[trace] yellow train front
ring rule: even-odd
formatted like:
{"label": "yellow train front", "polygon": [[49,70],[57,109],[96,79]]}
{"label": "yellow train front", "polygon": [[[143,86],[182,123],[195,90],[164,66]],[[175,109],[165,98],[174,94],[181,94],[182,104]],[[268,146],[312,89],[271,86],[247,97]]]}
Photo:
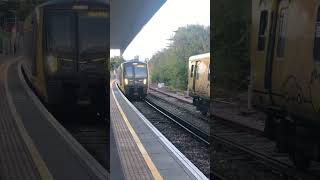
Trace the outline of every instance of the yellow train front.
{"label": "yellow train front", "polygon": [[285,152],[289,152],[294,163],[300,168],[306,169],[309,165],[311,160],[320,161],[320,145],[319,141],[320,135],[320,43],[320,0],[297,0],[293,1],[287,0],[252,0],[252,7],[251,70],[251,76],[253,91],[252,102],[256,107],[265,111],[268,116],[265,122],[265,134],[272,139],[276,140],[278,149]]}
{"label": "yellow train front", "polygon": [[72,105],[89,106],[101,113],[105,115],[107,102],[106,81],[107,75],[106,64],[109,57],[109,5],[106,1],[98,0],[85,0],[81,1],[71,0],[53,0],[45,3],[37,7],[25,21],[24,26],[24,38],[25,56],[27,60],[24,71],[36,92],[45,103],[51,106]]}
{"label": "yellow train front", "polygon": [[204,53],[206,54],[201,54],[189,57],[188,83],[188,91],[191,97],[193,97],[193,103],[197,108],[199,110],[204,114],[205,114],[209,111],[210,103],[210,53]]}
{"label": "yellow train front", "polygon": [[138,61],[128,61],[130,62],[125,62],[120,65],[118,69],[119,86],[121,90],[126,96],[130,98],[133,97],[137,97],[144,98],[147,96],[148,88],[148,66],[146,63]]}

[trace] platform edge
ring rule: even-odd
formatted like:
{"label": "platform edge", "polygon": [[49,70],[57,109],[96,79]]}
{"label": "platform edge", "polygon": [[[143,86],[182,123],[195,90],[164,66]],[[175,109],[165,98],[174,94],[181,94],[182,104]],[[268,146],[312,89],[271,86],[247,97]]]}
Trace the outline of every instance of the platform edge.
{"label": "platform edge", "polygon": [[175,155],[178,159],[192,174],[192,175],[198,179],[204,180],[208,180],[208,179],[194,164],[177,149],[161,132],[151,124],[137,108],[125,97],[116,84],[116,88],[119,90],[122,97],[128,104],[137,114],[149,127],[159,138],[164,145]]}
{"label": "platform edge", "polygon": [[30,88],[24,78],[22,72],[23,64],[21,61],[18,65],[18,70],[19,78],[24,88],[32,100],[43,114],[51,125],[55,128],[62,138],[64,139],[66,143],[70,145],[70,146],[77,155],[79,160],[84,163],[92,170],[99,179],[103,180],[110,179],[110,175],[97,161],[97,160],[92,157],[87,150],[84,149],[72,136],[61,124],[57,122],[50,112],[47,111],[47,110],[37,97]]}

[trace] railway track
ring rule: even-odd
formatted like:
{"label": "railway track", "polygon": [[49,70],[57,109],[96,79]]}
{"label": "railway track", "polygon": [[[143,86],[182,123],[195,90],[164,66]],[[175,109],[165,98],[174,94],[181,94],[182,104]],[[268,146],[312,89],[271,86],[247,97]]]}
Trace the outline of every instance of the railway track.
{"label": "railway track", "polygon": [[200,129],[192,124],[184,120],[180,117],[173,113],[168,111],[162,107],[153,102],[148,99],[146,99],[143,101],[159,112],[175,123],[182,128],[190,133],[196,138],[204,143],[208,145],[210,145],[209,140],[210,135],[208,133],[204,132]]}
{"label": "railway track", "polygon": [[149,93],[146,99],[149,102],[165,113],[170,115],[179,122],[181,121],[183,123],[187,123],[186,127],[187,126],[190,127],[191,131],[193,129],[200,131],[204,134],[203,137],[208,136],[210,133],[210,129],[209,118],[208,118],[204,116],[200,115],[200,112],[196,112],[196,108],[192,105],[187,104],[176,100],[174,98],[168,97],[161,95],[159,97],[159,94]]}
{"label": "railway track", "polygon": [[178,119],[170,113],[163,110],[158,106],[151,102],[147,100],[145,101],[131,101],[136,108],[174,145],[196,166],[197,166],[201,172],[208,177],[210,176],[210,165],[209,146],[209,142],[205,139],[209,137],[201,137],[206,135],[202,134],[198,134],[198,132],[193,132],[193,130],[188,129],[187,125],[183,123],[181,119]]}
{"label": "railway track", "polygon": [[215,180],[227,180],[225,177],[214,171],[212,172],[211,173],[211,177],[209,177]]}
{"label": "railway track", "polygon": [[[248,161],[248,163],[255,164],[257,163],[266,167],[261,169],[268,169],[271,179],[273,179],[277,176],[281,177],[281,179],[320,179],[320,168],[319,164],[314,164],[313,169],[307,172],[302,172],[297,170],[289,158],[289,155],[285,153],[280,153],[276,151],[276,146],[274,142],[269,140],[261,135],[262,134],[257,134],[250,129],[245,130],[243,126],[238,127],[238,124],[229,125],[232,123],[230,122],[226,123],[224,119],[219,119],[219,117],[214,116],[213,127],[212,140],[216,146],[224,146],[223,150],[229,151],[230,147],[234,152],[240,153],[237,158],[242,160],[243,162]],[[249,173],[258,173],[260,172],[250,170],[252,171]],[[250,171],[245,169],[242,171]],[[240,169],[243,167],[239,167]],[[266,172],[260,173],[262,174]]]}
{"label": "railway track", "polygon": [[182,100],[176,97],[169,94],[167,94],[164,92],[158,91],[154,89],[150,88],[148,92],[148,97],[151,98],[151,97],[153,98],[160,99],[171,105],[175,106],[181,110],[190,114],[196,118],[201,120],[205,122],[209,122],[209,118],[205,116],[202,115],[200,111],[199,112],[193,104],[192,106],[192,103],[185,101]]}

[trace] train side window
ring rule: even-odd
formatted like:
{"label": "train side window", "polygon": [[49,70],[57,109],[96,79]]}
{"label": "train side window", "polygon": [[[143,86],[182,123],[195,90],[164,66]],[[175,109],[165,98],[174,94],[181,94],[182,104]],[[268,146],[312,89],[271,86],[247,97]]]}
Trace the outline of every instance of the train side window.
{"label": "train side window", "polygon": [[190,76],[192,79],[194,72],[194,65],[191,66],[191,71]]}
{"label": "train side window", "polygon": [[314,46],[313,53],[314,59],[316,62],[320,62],[320,7],[319,5],[317,12],[317,16],[315,28],[315,33]]}
{"label": "train side window", "polygon": [[280,10],[279,23],[278,35],[277,46],[277,57],[284,57],[285,42],[286,38],[287,19],[287,8],[284,8]]}
{"label": "train side window", "polygon": [[263,51],[265,48],[265,38],[266,40],[265,36],[268,22],[268,11],[266,10],[262,11],[261,10],[260,19],[259,31],[258,38],[258,49],[259,51]]}
{"label": "train side window", "polygon": [[210,81],[210,63],[208,66],[208,81]]}

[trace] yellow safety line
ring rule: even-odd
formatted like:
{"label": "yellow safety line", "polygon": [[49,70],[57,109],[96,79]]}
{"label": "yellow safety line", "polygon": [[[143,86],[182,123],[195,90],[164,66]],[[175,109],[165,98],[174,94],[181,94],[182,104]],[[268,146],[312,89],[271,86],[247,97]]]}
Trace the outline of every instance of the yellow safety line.
{"label": "yellow safety line", "polygon": [[163,179],[156,167],[149,156],[143,145],[140,140],[138,136],[135,132],[126,116],[118,102],[116,98],[113,90],[112,85],[115,81],[113,80],[111,83],[111,90],[115,101],[118,109],[120,112],[131,134],[141,153],[146,163],[154,178],[154,179],[158,180],[162,180]]}
{"label": "yellow safety line", "polygon": [[27,147],[30,153],[32,159],[35,164],[36,167],[42,180],[53,180],[53,177],[41,156],[32,139],[29,135],[25,127],[24,126],[21,118],[17,111],[13,102],[12,96],[8,88],[8,81],[7,76],[9,67],[13,64],[18,60],[20,59],[20,57],[16,59],[15,60],[5,64],[4,67],[4,76],[3,78],[5,82],[4,85],[5,85],[5,89],[9,106],[10,111],[11,109],[12,116],[13,116],[21,136]]}

